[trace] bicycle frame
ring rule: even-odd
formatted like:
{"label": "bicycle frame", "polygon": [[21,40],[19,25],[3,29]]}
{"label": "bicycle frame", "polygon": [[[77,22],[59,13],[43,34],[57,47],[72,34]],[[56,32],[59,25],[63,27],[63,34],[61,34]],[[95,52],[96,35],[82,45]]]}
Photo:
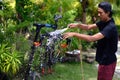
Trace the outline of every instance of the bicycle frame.
{"label": "bicycle frame", "polygon": [[33,44],[31,48],[31,53],[29,58],[28,67],[25,73],[25,80],[28,80],[28,78],[30,71],[31,66],[34,55],[36,45],[34,43],[37,42],[37,41],[39,34],[41,28],[45,26],[46,25],[40,24],[34,24],[32,25],[36,26],[36,32],[34,40]]}

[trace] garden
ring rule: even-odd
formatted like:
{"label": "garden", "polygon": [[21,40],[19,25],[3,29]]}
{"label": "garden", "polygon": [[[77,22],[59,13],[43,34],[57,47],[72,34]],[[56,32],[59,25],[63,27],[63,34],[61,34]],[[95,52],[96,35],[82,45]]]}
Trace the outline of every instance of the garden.
{"label": "garden", "polygon": [[[41,48],[39,47],[36,53],[35,48],[40,45],[40,43],[33,43],[33,41],[35,42],[36,40],[35,36],[37,31],[36,29],[39,29],[39,27],[45,25],[43,26],[47,26],[43,28],[40,28],[40,32],[42,34],[54,31],[55,29],[58,30],[65,29],[69,23],[83,23],[90,24],[94,23],[98,21],[97,8],[98,3],[102,1],[108,1],[108,0],[0,0],[0,80],[23,80],[27,71],[28,66],[30,66],[29,61],[31,54],[29,53],[35,53],[35,56],[30,58],[34,58],[33,62],[32,67],[39,67],[41,62],[40,62],[39,55],[40,57],[40,52],[44,52],[46,48]],[[83,62],[80,55],[80,61],[75,61],[57,62],[53,67],[54,69],[52,73],[48,74],[40,75],[41,80],[96,80],[97,76],[97,66],[96,68],[97,63],[95,61],[92,63],[86,63],[83,59]],[[96,42],[89,42],[91,43],[81,40],[79,40],[75,38],[71,38],[70,43],[70,47],[65,48],[66,46],[67,45],[63,45],[63,47],[58,50],[56,50],[56,52],[65,53],[68,51],[80,50],[83,54],[87,52],[89,53],[93,52],[96,48]],[[115,23],[117,26],[118,31],[120,37],[120,8],[119,10],[120,4],[120,0],[110,0],[109,1],[112,5],[113,9],[113,18],[115,19]],[[98,30],[94,30],[86,31],[79,29],[67,29],[66,32],[68,31],[82,33],[91,35],[97,32],[98,32]],[[61,43],[65,43],[66,41],[62,40],[64,41],[58,40],[62,42],[60,42],[53,44],[58,48],[59,44]],[[114,80],[118,80],[118,78],[114,77]],[[42,36],[37,36],[38,39]],[[81,53],[82,57],[83,58],[84,57]],[[37,68],[38,72],[40,70]],[[48,27],[52,27],[53,28],[48,28]],[[38,28],[35,27],[36,25]],[[44,45],[44,40],[43,43]],[[32,50],[33,52],[30,51]],[[9,79],[6,78],[8,77]]]}

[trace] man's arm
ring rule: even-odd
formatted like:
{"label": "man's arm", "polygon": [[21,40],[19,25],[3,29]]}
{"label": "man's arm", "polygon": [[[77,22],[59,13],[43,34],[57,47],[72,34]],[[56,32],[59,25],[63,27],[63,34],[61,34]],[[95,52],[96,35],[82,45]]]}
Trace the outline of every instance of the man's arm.
{"label": "man's arm", "polygon": [[70,28],[75,28],[76,27],[80,28],[84,30],[90,30],[98,27],[97,26],[96,24],[88,24],[90,25],[85,24],[73,23],[72,23],[68,25]]}
{"label": "man's arm", "polygon": [[84,24],[78,24],[78,27],[84,30],[89,30],[97,28],[97,25],[95,24],[88,24],[90,25]]}
{"label": "man's arm", "polygon": [[84,40],[90,42],[96,41],[101,39],[104,38],[104,35],[101,33],[100,32],[93,35],[80,34],[78,33],[73,32],[69,32],[64,34],[64,38],[72,37],[76,37],[82,40]]}

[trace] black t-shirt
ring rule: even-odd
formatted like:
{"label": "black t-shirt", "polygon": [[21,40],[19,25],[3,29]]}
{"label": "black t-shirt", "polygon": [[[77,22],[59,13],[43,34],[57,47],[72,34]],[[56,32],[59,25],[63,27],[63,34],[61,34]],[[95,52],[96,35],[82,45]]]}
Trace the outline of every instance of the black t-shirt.
{"label": "black t-shirt", "polygon": [[96,61],[100,64],[104,65],[108,65],[116,61],[117,59],[115,54],[117,50],[118,36],[117,28],[116,27],[113,19],[112,19],[107,22],[100,21],[95,24],[98,26],[100,33],[101,33],[105,36],[103,37],[105,38],[98,40],[97,44],[96,57]]}

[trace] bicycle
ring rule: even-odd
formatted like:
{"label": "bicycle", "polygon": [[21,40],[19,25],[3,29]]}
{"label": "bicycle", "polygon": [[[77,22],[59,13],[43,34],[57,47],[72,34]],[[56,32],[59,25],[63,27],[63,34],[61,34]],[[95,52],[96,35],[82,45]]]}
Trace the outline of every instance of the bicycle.
{"label": "bicycle", "polygon": [[[41,35],[42,38],[46,38],[47,36],[47,42],[44,46],[45,50],[39,54],[44,54],[40,57],[42,62],[40,64],[41,72],[43,75],[47,73],[52,73],[53,69],[52,71],[52,67],[55,63],[63,61],[62,60],[62,56],[60,56],[60,49],[59,51],[60,48],[60,43],[62,39],[63,41],[62,34],[62,33],[68,29],[69,28],[63,28],[65,29],[56,30],[52,32]],[[64,49],[66,45],[66,48],[68,44],[69,45],[71,40],[69,39],[65,39],[68,40],[65,42],[67,43],[63,45],[65,45],[64,47]],[[42,42],[42,41],[43,40],[39,41]],[[59,46],[57,46],[58,44]]]}
{"label": "bicycle", "polygon": [[40,73],[37,72],[32,69],[32,63],[34,60],[34,56],[35,50],[38,45],[39,44],[35,44],[38,43],[38,39],[41,28],[45,27],[52,28],[55,30],[57,29],[57,25],[58,19],[59,19],[63,16],[59,15],[55,15],[54,17],[55,23],[54,25],[48,24],[40,24],[34,23],[33,26],[36,26],[36,32],[35,37],[33,41],[33,45],[31,47],[31,51],[28,62],[27,68],[25,73],[25,77],[24,80],[40,80]]}

